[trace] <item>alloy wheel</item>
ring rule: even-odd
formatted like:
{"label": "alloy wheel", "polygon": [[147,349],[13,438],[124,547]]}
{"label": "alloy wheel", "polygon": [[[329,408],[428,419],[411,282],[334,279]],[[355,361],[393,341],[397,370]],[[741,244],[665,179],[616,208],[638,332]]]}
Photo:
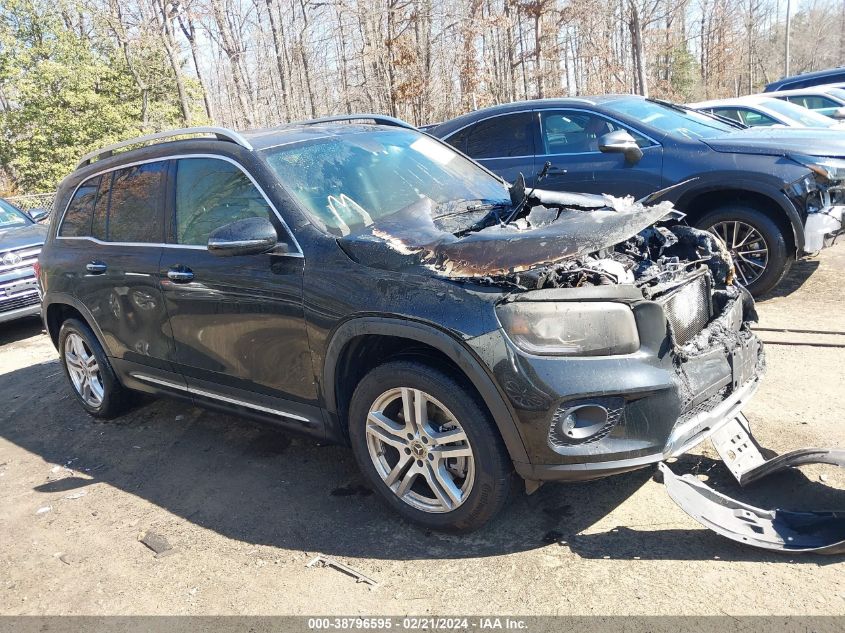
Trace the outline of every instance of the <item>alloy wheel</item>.
{"label": "alloy wheel", "polygon": [[741,221],[732,220],[718,222],[707,229],[723,240],[731,254],[738,278],[746,286],[752,284],[763,275],[767,267],[769,258],[769,247],[761,233],[753,226]]}
{"label": "alloy wheel", "polygon": [[72,331],[65,340],[64,351],[65,363],[74,388],[86,404],[94,408],[98,408],[102,404],[104,396],[104,388],[99,366],[93,353],[82,337]]}
{"label": "alloy wheel", "polygon": [[454,415],[440,402],[422,390],[402,387],[391,389],[380,395],[371,406],[366,421],[366,438],[369,455],[384,484],[405,503],[421,511],[432,513],[450,512],[463,504],[471,492],[475,476],[475,461],[468,437]]}

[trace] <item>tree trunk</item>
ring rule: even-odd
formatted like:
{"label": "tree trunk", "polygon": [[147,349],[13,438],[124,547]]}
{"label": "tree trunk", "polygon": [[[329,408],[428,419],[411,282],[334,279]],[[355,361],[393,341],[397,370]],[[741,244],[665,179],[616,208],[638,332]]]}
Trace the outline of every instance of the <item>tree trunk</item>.
{"label": "tree trunk", "polygon": [[631,35],[633,54],[633,61],[635,73],[636,85],[637,93],[645,97],[649,97],[647,78],[645,68],[645,56],[642,27],[639,10],[634,0],[630,0],[629,5],[630,10],[629,21],[629,27]]}
{"label": "tree trunk", "polygon": [[288,81],[284,63],[284,50],[285,44],[280,35],[274,8],[274,0],[266,0],[266,4],[270,23],[276,63],[281,89],[281,108],[285,114],[287,119],[290,120],[290,114],[288,106]]}
{"label": "tree trunk", "polygon": [[154,9],[154,13],[160,30],[161,40],[173,71],[181,110],[183,119],[186,126],[192,126],[192,119],[190,105],[184,83],[173,31],[171,18],[167,13],[167,9],[161,0],[156,0]]}

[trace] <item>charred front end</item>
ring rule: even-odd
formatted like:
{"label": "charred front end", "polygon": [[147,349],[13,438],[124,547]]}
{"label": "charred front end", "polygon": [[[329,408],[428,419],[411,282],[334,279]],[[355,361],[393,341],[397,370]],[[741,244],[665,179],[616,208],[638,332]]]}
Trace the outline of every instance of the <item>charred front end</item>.
{"label": "charred front end", "polygon": [[[496,308],[502,331],[476,340],[476,349],[488,361],[520,420],[531,464],[516,464],[520,474],[528,480],[588,479],[633,469],[685,452],[733,419],[755,392],[764,368],[763,347],[748,325],[757,319],[751,295],[735,282],[731,259],[722,242],[708,233],[684,225],[663,209],[665,219],[617,243],[561,260],[485,277],[480,281],[510,289]],[[569,213],[581,213],[582,219],[605,211],[559,208],[559,214],[546,215],[552,226]],[[608,201],[617,214],[637,213],[636,207]],[[614,217],[610,216],[595,230],[613,233]],[[532,212],[537,223],[542,211],[536,207]],[[524,230],[540,230],[529,225]]]}
{"label": "charred front end", "polygon": [[748,324],[756,319],[752,297],[735,281],[730,255],[719,238],[686,225],[669,204],[645,206],[630,199],[537,191],[515,195],[513,205],[473,211],[440,215],[432,202],[425,200],[368,227],[365,232],[339,241],[352,258],[396,270],[425,268],[446,283],[462,285],[468,292],[497,298],[491,303],[499,328],[466,341],[490,369],[515,418],[530,462],[515,464],[520,475],[529,480],[589,479],[638,468],[684,452],[710,435],[735,416],[755,391],[764,365],[761,346]]}

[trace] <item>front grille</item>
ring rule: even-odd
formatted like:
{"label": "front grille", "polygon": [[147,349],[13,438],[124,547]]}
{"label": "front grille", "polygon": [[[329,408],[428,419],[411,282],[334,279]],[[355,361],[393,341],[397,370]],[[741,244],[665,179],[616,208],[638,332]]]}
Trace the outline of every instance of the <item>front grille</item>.
{"label": "front grille", "polygon": [[706,273],[701,273],[693,279],[662,296],[656,300],[662,305],[668,321],[670,332],[676,345],[683,345],[691,340],[706,327],[710,320],[712,310],[710,281]]}
{"label": "front grille", "polygon": [[0,299],[0,313],[7,312],[34,305],[39,304],[39,297],[37,292],[33,292],[14,296],[8,299]]}
{"label": "front grille", "polygon": [[38,256],[42,248],[42,244],[36,244],[21,248],[3,251],[0,251],[0,274],[4,274],[9,272],[32,267],[37,261]]}

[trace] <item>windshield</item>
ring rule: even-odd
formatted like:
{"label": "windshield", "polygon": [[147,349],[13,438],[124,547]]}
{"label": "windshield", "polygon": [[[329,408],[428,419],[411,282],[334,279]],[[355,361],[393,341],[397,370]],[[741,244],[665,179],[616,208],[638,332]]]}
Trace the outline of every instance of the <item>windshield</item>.
{"label": "windshield", "polygon": [[625,99],[606,103],[608,108],[621,114],[627,115],[670,134],[680,135],[690,139],[710,138],[724,135],[727,132],[736,132],[737,128],[721,122],[714,118],[697,112],[679,109],[641,99]]}
{"label": "windshield", "polygon": [[26,225],[30,223],[28,219],[24,214],[11,204],[0,198],[0,228],[6,228]]}
{"label": "windshield", "polygon": [[335,235],[347,235],[424,199],[433,201],[434,217],[459,214],[481,205],[510,205],[510,196],[506,185],[478,166],[438,141],[414,131],[403,129],[369,129],[364,131],[317,139],[268,149],[263,156],[281,182],[288,187],[322,228]]}
{"label": "windshield", "polygon": [[760,102],[760,105],[774,112],[785,116],[807,127],[830,127],[836,124],[836,120],[795,104],[777,99],[767,99]]}

